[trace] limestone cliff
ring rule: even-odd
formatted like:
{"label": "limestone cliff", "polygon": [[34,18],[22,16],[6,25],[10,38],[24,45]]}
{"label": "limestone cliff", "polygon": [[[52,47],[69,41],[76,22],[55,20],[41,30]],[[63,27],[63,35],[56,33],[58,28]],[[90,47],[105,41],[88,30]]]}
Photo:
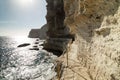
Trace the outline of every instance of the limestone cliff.
{"label": "limestone cliff", "polygon": [[[45,49],[47,49],[51,51],[56,50],[56,51],[60,51],[61,53],[62,55],[60,56],[59,60],[63,62],[61,63],[67,67],[63,68],[63,72],[61,76],[61,80],[120,80],[120,29],[120,0],[46,0],[48,4],[47,6],[47,10],[48,12],[46,17],[48,26],[48,33],[47,33],[49,37],[46,41],[45,45]],[[64,54],[62,54],[62,53],[66,53]]]}
{"label": "limestone cliff", "polygon": [[46,36],[47,29],[47,25],[42,26],[40,29],[31,29],[31,31],[29,33],[28,37],[33,38],[35,38],[46,39],[47,35]]}
{"label": "limestone cliff", "polygon": [[44,45],[44,49],[49,50],[47,51],[51,51],[53,52],[59,56],[63,53],[67,43],[69,43],[70,39],[73,39],[74,38],[72,34],[70,33],[69,32],[69,28],[64,25],[64,21],[65,17],[64,7],[63,0],[46,0],[48,4],[47,7],[47,16],[46,16],[48,28],[47,34],[49,38],[47,39]]}

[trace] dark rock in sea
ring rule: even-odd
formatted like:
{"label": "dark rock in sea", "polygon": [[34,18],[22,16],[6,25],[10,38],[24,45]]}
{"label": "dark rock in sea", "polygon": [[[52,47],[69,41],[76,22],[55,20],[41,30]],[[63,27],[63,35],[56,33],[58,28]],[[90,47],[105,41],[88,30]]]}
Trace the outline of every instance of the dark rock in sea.
{"label": "dark rock in sea", "polygon": [[21,44],[16,47],[25,47],[30,45],[30,43],[23,43],[25,44]]}
{"label": "dark rock in sea", "polygon": [[45,44],[41,44],[38,46],[43,46]]}
{"label": "dark rock in sea", "polygon": [[39,42],[35,42],[35,44],[39,44]]}
{"label": "dark rock in sea", "polygon": [[36,39],[36,41],[39,41],[39,39]]}
{"label": "dark rock in sea", "polygon": [[35,46],[32,47],[39,47],[35,45]]}
{"label": "dark rock in sea", "polygon": [[[28,37],[31,38],[35,38],[46,39],[47,26],[48,25],[45,25],[43,26],[39,29],[31,29],[31,31],[29,33]],[[36,40],[39,41],[39,39]]]}
{"label": "dark rock in sea", "polygon": [[39,48],[35,47],[33,48],[28,49],[31,50],[37,50],[38,52]]}

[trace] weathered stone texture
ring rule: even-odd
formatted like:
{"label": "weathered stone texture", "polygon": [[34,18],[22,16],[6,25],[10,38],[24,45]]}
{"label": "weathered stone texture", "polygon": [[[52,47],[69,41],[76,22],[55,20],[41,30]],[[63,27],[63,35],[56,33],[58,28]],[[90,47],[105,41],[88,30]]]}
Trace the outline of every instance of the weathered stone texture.
{"label": "weathered stone texture", "polygon": [[[64,0],[65,16],[66,14],[65,21],[65,25],[69,27],[70,28],[70,32],[75,34],[76,36],[75,40],[72,45],[71,43],[70,52],[69,50],[67,54],[64,55],[64,64],[67,64],[68,63],[68,68],[65,68],[63,75],[64,80],[120,80],[120,35],[120,0]],[[66,56],[68,53],[68,61]]]}
{"label": "weathered stone texture", "polygon": [[[48,12],[46,17],[47,19],[48,29],[48,33],[49,39],[48,39],[46,48],[54,48],[54,47],[64,43],[64,39],[73,38],[74,37],[69,34],[74,34],[75,38],[72,44],[68,46],[67,44],[63,45],[62,47],[62,48],[57,47],[58,50],[63,48],[63,47],[67,47],[66,52],[66,54],[64,54],[59,58],[63,63],[63,65],[68,66],[64,68],[61,80],[120,80],[120,29],[120,0],[47,0],[48,5],[47,6],[47,10]],[[60,41],[63,43],[59,43],[61,38],[65,38]],[[54,45],[54,41],[55,40],[56,40]]]}

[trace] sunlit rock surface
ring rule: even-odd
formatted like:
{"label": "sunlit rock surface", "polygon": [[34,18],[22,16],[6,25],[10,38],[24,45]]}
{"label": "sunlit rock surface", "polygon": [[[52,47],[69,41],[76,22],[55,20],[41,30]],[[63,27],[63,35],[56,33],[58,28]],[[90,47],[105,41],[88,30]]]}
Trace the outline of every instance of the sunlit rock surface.
{"label": "sunlit rock surface", "polygon": [[34,38],[46,39],[47,35],[46,37],[47,28],[47,25],[42,26],[40,29],[31,29],[31,31],[29,33],[28,37],[33,38]]}
{"label": "sunlit rock surface", "polygon": [[[60,60],[63,61],[63,65],[67,66],[63,71],[61,79],[64,80],[120,80],[120,30],[120,0],[63,0],[65,1],[59,0],[47,0],[48,5],[47,6],[47,17],[48,31],[47,33],[49,37],[50,38],[54,40],[53,38],[57,38],[58,40],[54,42],[58,43],[57,42],[61,37],[66,39],[69,36],[66,36],[70,34],[74,34],[75,38],[68,49],[67,45],[66,53],[60,57]],[[52,49],[55,46],[53,42],[52,44],[48,39],[47,42],[47,46],[44,47],[47,48],[50,44]],[[60,45],[65,47],[66,43],[65,45],[62,44]],[[73,36],[68,38],[73,39]]]}

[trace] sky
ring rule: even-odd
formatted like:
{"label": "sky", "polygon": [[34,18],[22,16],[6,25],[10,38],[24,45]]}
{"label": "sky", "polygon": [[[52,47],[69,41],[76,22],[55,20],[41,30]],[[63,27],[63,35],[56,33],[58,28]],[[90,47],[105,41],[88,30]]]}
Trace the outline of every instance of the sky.
{"label": "sky", "polygon": [[27,36],[29,32],[32,28],[39,28],[45,24],[46,24],[46,18],[45,20],[46,12],[46,4],[45,0],[0,0],[0,36]]}

